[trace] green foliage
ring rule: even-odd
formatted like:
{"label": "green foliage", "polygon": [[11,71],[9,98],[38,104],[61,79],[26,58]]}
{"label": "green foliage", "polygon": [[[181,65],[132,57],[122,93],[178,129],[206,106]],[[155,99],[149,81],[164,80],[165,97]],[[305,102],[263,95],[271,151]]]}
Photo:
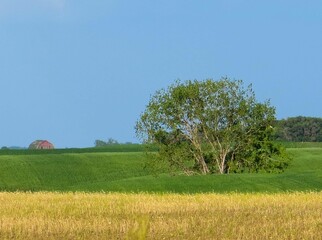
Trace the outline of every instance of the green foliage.
{"label": "green foliage", "polygon": [[116,140],[112,138],[109,138],[108,141],[99,140],[95,140],[95,147],[104,147],[110,145],[116,145],[120,143]]}
{"label": "green foliage", "polygon": [[322,142],[322,118],[306,117],[298,116],[280,120],[276,122],[276,126],[277,130],[276,135],[276,139],[280,141],[306,142]]}
{"label": "green foliage", "polygon": [[275,120],[275,109],[271,107],[269,102],[259,103],[255,100],[255,95],[250,86],[245,89],[242,81],[231,81],[226,78],[217,81],[210,80],[200,81],[187,81],[183,83],[177,81],[167,89],[163,89],[155,93],[152,97],[136,126],[137,135],[146,143],[157,145],[159,150],[156,158],[160,161],[168,161],[170,166],[178,167],[187,173],[193,171],[203,173],[257,172],[262,171],[270,172],[275,171],[281,172],[289,165],[282,147],[275,146],[272,140],[273,134],[273,124]]}

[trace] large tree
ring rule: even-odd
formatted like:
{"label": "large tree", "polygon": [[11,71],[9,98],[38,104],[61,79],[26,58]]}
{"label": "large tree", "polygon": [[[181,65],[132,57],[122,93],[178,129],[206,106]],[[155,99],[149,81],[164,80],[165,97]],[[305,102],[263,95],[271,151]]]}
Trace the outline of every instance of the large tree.
{"label": "large tree", "polygon": [[204,174],[217,172],[222,174],[231,172],[256,171],[282,171],[287,165],[287,161],[283,158],[281,149],[272,142],[273,130],[272,124],[275,120],[275,110],[268,101],[261,103],[257,102],[251,86],[244,88],[242,80],[232,81],[226,77],[216,81],[210,79],[203,81],[189,81],[183,82],[177,81],[166,89],[159,90],[152,96],[149,103],[136,125],[136,133],[143,141],[157,146],[158,152],[155,156],[157,160],[165,160],[172,166],[178,167],[187,172],[200,172]]}

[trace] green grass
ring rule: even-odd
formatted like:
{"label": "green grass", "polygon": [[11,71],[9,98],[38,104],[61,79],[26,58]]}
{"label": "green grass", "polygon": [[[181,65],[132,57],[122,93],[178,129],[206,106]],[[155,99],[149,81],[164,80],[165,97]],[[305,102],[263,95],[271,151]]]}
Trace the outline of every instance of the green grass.
{"label": "green grass", "polygon": [[142,152],[145,148],[145,146],[141,144],[113,144],[106,146],[102,147],[82,148],[77,148],[55,149],[50,149],[48,150],[44,149],[40,150],[26,149],[0,149],[0,156],[3,155],[37,155],[50,154],[83,153],[88,153],[109,152]]}
{"label": "green grass", "polygon": [[111,151],[93,152],[83,150],[78,153],[62,150],[56,150],[50,153],[38,151],[35,155],[31,152],[15,154],[0,154],[0,191],[79,191],[94,192],[98,191],[115,192],[175,192],[179,193],[214,192],[274,192],[297,191],[322,191],[322,148],[290,148],[289,152],[293,157],[292,163],[285,173],[279,174],[241,174],[198,176],[187,176],[183,175],[171,176],[167,174],[162,174],[157,177],[152,176],[144,167],[144,154],[140,152],[119,152]]}
{"label": "green grass", "polygon": [[279,142],[279,143],[287,148],[322,148],[322,142]]}
{"label": "green grass", "polygon": [[142,176],[146,175],[143,169],[142,158],[142,153],[70,153],[66,154],[8,155],[4,155],[0,156],[0,190],[7,190],[11,191],[16,190],[34,191],[45,190],[65,190],[68,188],[80,186],[97,182],[103,182],[107,183],[118,180]]}

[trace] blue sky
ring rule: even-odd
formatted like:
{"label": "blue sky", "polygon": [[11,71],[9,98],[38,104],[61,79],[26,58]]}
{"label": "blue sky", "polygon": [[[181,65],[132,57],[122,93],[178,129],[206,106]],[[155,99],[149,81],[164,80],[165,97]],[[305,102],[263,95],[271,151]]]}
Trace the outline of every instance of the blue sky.
{"label": "blue sky", "polygon": [[134,126],[150,97],[156,90],[166,87],[177,79],[218,79],[223,76],[243,80],[247,84],[252,84],[259,101],[270,99],[277,110],[277,119],[300,115],[322,117],[322,1],[276,0],[267,1],[249,0],[139,0],[135,1],[125,0],[0,0],[0,105],[1,111],[0,146],[27,146],[35,139],[48,139],[60,148],[93,146],[96,139],[114,138],[121,142],[131,141],[136,142]]}

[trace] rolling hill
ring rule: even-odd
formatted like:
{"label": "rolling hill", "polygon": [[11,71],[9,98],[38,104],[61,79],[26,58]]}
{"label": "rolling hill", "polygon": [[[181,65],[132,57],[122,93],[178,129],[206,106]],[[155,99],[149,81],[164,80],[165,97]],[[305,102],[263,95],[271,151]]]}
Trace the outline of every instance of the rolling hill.
{"label": "rolling hill", "polygon": [[132,147],[133,149],[108,151],[98,150],[61,150],[30,152],[24,150],[20,152],[0,152],[0,191],[57,191],[114,192],[174,192],[178,193],[217,192],[276,192],[299,191],[322,191],[322,148],[291,148],[287,150],[294,157],[291,165],[283,174],[232,174],[228,175],[190,176],[181,175],[171,176],[166,173],[155,176],[144,168],[145,155],[136,148]]}

